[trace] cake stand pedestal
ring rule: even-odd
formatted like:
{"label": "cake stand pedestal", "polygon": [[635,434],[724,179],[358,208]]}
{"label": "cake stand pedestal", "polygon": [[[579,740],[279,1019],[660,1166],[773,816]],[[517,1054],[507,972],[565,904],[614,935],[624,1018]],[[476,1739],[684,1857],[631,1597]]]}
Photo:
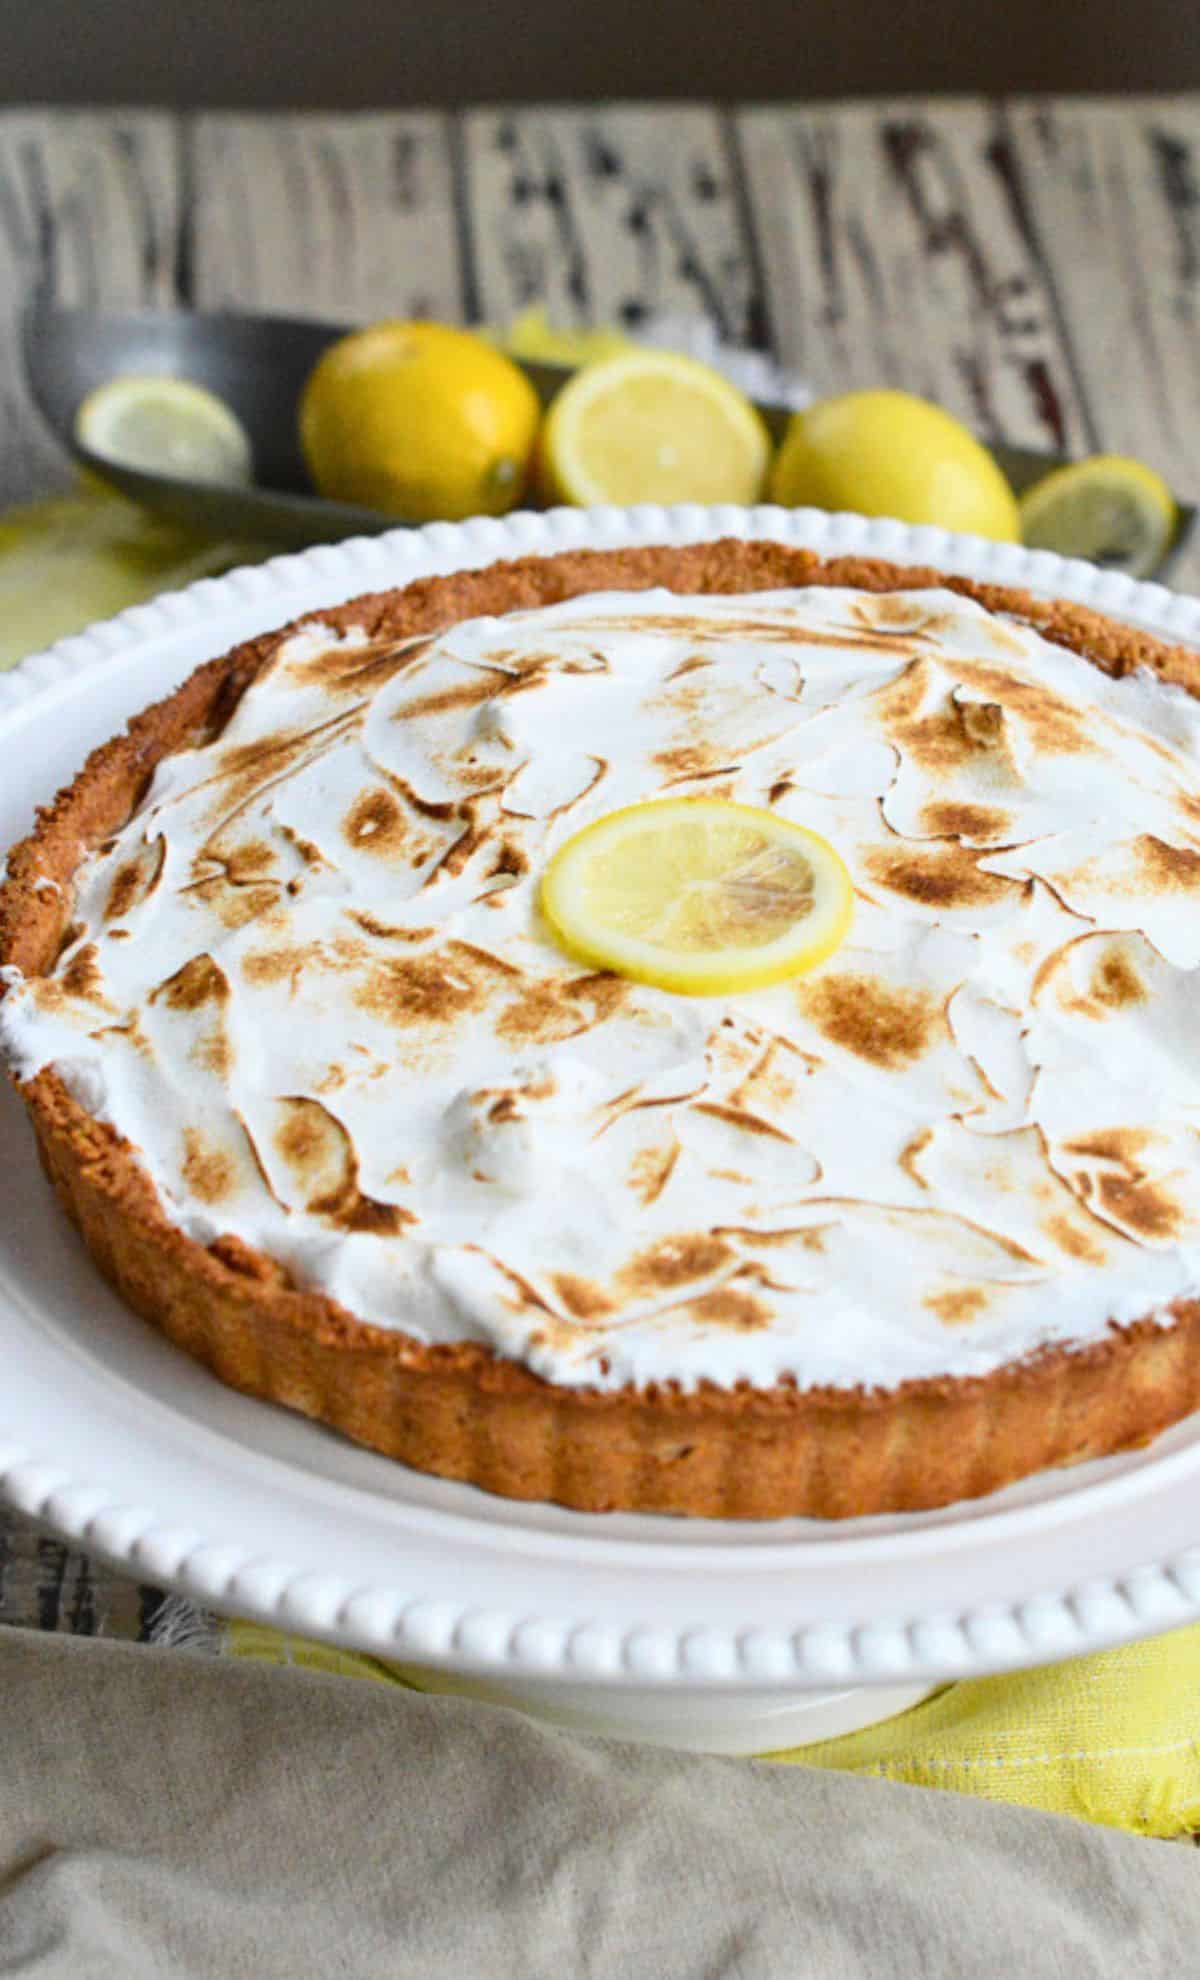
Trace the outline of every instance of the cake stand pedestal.
{"label": "cake stand pedestal", "polygon": [[926,1683],[771,1694],[749,1688],[679,1691],[662,1688],[502,1681],[463,1676],[443,1670],[405,1665],[399,1674],[420,1691],[463,1697],[516,1709],[538,1720],[572,1732],[685,1751],[745,1757],[763,1755],[852,1732],[907,1711],[941,1687]]}

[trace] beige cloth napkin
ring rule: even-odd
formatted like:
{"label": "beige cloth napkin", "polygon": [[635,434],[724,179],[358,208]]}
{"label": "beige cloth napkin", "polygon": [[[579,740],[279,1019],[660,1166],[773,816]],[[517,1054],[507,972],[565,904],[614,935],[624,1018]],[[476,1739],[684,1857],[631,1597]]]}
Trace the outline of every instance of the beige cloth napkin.
{"label": "beige cloth napkin", "polygon": [[770,1980],[1123,1980],[1195,1973],[1200,1955],[1200,1856],[1193,1850],[948,1794],[849,1776],[582,1741],[504,1710],[317,1675],[0,1629],[0,1974],[54,1980],[327,1980]]}

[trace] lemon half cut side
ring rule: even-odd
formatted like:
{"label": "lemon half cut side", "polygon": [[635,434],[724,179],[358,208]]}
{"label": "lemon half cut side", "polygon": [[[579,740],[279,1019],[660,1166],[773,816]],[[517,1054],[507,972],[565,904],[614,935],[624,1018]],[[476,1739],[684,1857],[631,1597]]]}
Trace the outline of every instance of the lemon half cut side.
{"label": "lemon half cut side", "polygon": [[94,454],[142,471],[215,484],[244,485],[251,481],[253,469],[251,442],[239,418],[224,401],[208,389],[189,380],[162,374],[123,374],[94,389],[79,407],[75,421],[76,438]]}
{"label": "lemon half cut side", "polygon": [[1082,557],[1135,577],[1145,577],[1157,570],[1176,533],[1178,514],[1174,498],[1161,476],[1138,460],[1112,455],[1098,455],[1055,469],[1035,483],[1020,500],[1023,540],[1028,547],[1049,549],[1061,555]]}
{"label": "lemon half cut side", "polygon": [[576,959],[660,988],[691,995],[711,995],[762,987],[811,970],[837,947],[850,927],[853,899],[852,879],[838,854],[824,838],[765,809],[717,799],[680,798],[646,802],[610,813],[575,834],[555,854],[542,878],[541,908],[558,941]]}
{"label": "lemon half cut side", "polygon": [[759,499],[768,467],[770,444],[765,424],[747,397],[721,373],[691,357],[654,349],[633,349],[584,366],[561,388],[547,415],[540,442],[542,480],[551,499],[578,504],[652,502],[751,503]]}

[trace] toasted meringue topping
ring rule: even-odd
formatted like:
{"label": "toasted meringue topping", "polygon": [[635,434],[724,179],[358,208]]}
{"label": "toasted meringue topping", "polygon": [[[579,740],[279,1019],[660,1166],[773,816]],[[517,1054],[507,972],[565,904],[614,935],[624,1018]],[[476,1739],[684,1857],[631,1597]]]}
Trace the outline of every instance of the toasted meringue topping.
{"label": "toasted meringue topping", "polygon": [[[21,1077],[53,1064],[82,1102],[134,1144],[172,1220],[200,1242],[235,1236],[364,1319],[430,1341],[478,1340],[563,1384],[894,1385],[908,1378],[983,1372],[1052,1344],[1083,1344],[1200,1288],[1200,703],[1146,674],[1117,681],[1023,625],[942,590],[877,595],[818,589],[743,597],[602,594],[396,644],[312,622],[281,645],[216,743],[165,760],[132,822],[81,868],[68,941],[52,976],[11,982],[0,1011],[0,1040]],[[858,898],[850,941],[807,978],[733,996],[687,999],[568,963],[537,916],[537,881],[558,845],[603,813],[689,793],[766,807],[828,839],[850,868]]]}

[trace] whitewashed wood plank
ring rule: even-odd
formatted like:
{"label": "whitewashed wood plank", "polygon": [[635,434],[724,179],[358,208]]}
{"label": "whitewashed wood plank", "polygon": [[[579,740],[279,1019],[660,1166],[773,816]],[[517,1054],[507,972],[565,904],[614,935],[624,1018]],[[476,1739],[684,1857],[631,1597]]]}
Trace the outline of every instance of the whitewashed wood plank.
{"label": "whitewashed wood plank", "polygon": [[745,109],[735,119],[767,282],[767,313],[777,357],[797,369],[819,393],[887,383],[939,400],[986,436],[1054,448],[1086,448],[1090,436],[1087,412],[1057,316],[1054,292],[1024,211],[1004,126],[996,109],[976,102],[897,102]]}
{"label": "whitewashed wood plank", "polygon": [[0,1624],[129,1639],[146,1638],[162,1599],[158,1593],[64,1545],[18,1515],[0,1511]]}
{"label": "whitewashed wood plank", "polygon": [[165,303],[173,296],[177,217],[177,121],[167,114],[133,111],[10,110],[0,113],[0,252],[5,258],[0,294],[12,295],[11,275],[19,284],[45,258],[61,301],[86,307]]}
{"label": "whitewashed wood plank", "polygon": [[566,325],[611,321],[633,328],[650,312],[704,318],[728,341],[751,341],[757,328],[757,275],[723,123],[718,113],[703,107],[648,105],[577,108],[480,109],[464,118],[466,192],[479,308],[491,320],[504,321],[531,304],[543,304],[553,323]]}
{"label": "whitewashed wood plank", "polygon": [[174,295],[179,210],[176,119],[157,112],[16,110],[0,113],[0,504],[56,486],[68,477],[68,467],[31,406],[25,389],[16,332],[19,313],[33,280],[45,269],[61,301],[87,307],[166,304]]}
{"label": "whitewashed wood plank", "polygon": [[191,136],[191,179],[194,219],[193,299],[197,307],[233,307],[361,322],[391,315],[457,318],[464,312],[448,120],[436,113],[357,114],[209,115],[198,117]]}
{"label": "whitewashed wood plank", "polygon": [[[1054,272],[1062,309],[1094,411],[1098,445],[1146,459],[1188,497],[1200,495],[1200,96],[1020,102],[1009,113],[1032,210]],[[1181,567],[1176,582],[1200,580],[1200,554],[1193,552]]]}

